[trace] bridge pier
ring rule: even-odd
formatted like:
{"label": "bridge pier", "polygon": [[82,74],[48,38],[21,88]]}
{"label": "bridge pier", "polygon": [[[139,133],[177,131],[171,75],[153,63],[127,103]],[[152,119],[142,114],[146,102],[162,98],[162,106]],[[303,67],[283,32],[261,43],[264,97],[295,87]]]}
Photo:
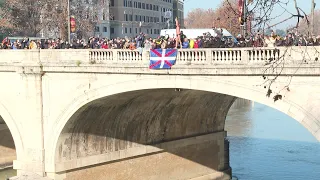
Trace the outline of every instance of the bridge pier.
{"label": "bridge pier", "polygon": [[214,133],[166,142],[150,145],[141,145],[116,152],[62,163],[57,164],[56,169],[69,169],[73,164],[86,163],[85,161],[96,161],[111,160],[105,163],[56,173],[49,173],[48,176],[57,180],[69,180],[86,179],[105,180],[106,178],[110,180],[115,180],[130,179],[134,180],[147,179],[192,179],[196,180],[219,179],[230,179],[231,169],[229,165],[229,151],[227,143],[225,142],[226,132],[223,131]]}
{"label": "bridge pier", "polygon": [[42,87],[42,76],[40,67],[34,66],[28,67],[17,67],[18,73],[15,73],[15,80],[19,82],[19,85],[16,85],[15,89],[17,89],[16,95],[16,99],[11,99],[12,103],[7,106],[13,106],[12,109],[16,109],[20,113],[16,113],[14,117],[16,121],[19,121],[18,127],[20,127],[20,136],[15,136],[19,138],[23,145],[22,147],[17,148],[17,160],[13,160],[13,168],[17,170],[17,176],[28,174],[32,174],[40,176],[45,176],[45,165],[44,134],[43,110]]}

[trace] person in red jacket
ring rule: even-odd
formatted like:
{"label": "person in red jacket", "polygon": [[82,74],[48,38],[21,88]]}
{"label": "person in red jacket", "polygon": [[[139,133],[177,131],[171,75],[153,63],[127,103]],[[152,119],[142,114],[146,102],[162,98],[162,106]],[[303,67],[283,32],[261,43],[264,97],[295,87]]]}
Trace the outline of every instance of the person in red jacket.
{"label": "person in red jacket", "polygon": [[194,47],[192,48],[199,48],[198,40],[195,40],[194,43]]}
{"label": "person in red jacket", "polygon": [[109,49],[108,46],[107,42],[103,42],[102,46],[100,47],[103,49]]}

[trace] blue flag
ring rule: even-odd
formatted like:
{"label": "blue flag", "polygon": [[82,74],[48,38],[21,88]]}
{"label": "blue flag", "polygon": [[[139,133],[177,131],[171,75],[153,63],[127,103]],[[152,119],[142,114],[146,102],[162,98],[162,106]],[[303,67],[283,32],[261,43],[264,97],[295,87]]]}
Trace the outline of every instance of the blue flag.
{"label": "blue flag", "polygon": [[151,49],[150,52],[150,64],[149,68],[152,69],[171,69],[171,68],[176,62],[177,53],[177,49]]}

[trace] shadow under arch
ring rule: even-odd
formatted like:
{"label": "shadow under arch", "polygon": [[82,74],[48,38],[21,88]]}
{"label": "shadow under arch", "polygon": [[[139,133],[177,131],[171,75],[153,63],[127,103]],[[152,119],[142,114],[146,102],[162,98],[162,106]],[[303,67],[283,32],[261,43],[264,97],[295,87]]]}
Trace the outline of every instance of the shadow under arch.
{"label": "shadow under arch", "polygon": [[[9,112],[8,111],[2,103],[0,101],[0,117],[6,125],[9,130],[11,135],[13,139],[15,151],[16,151],[16,158],[19,159],[22,154],[23,150],[23,145],[21,135],[19,131],[16,123]],[[11,148],[13,148],[11,144],[10,147]]]}
{"label": "shadow under arch", "polygon": [[[212,135],[218,133],[225,136],[224,128],[224,124],[227,113],[236,97],[204,91],[190,90],[184,89],[176,91],[175,89],[150,89],[148,90],[132,91],[113,95],[98,99],[91,102],[80,108],[71,118],[66,125],[61,134],[59,139],[55,161],[61,171],[61,166],[66,167],[77,162],[86,161],[90,157],[111,154],[116,154],[121,151],[128,151],[134,155],[128,158],[134,158],[140,155],[138,149],[142,149],[146,146],[155,147],[161,147],[161,151],[146,153],[147,154],[167,152],[171,154],[200,165],[207,168],[204,170],[200,168],[197,176],[201,176],[209,168],[215,171],[229,171],[229,164],[224,162],[224,145],[218,144],[224,141],[224,136],[218,136],[222,138],[217,141],[205,139],[206,144],[202,144],[204,140],[199,137]],[[186,145],[189,141],[185,140],[192,138],[193,144]],[[173,167],[182,168],[182,162]],[[186,174],[185,178],[190,178],[190,176]],[[162,166],[162,162],[156,165]],[[142,171],[134,171],[137,174]],[[208,156],[202,154],[207,152]],[[178,142],[183,140],[183,144]],[[96,164],[100,164],[97,160]],[[114,159],[108,162],[115,161]]]}
{"label": "shadow under arch", "polygon": [[[203,78],[185,77],[176,77],[174,82],[168,82],[168,78],[164,77],[157,77],[153,78],[141,78],[135,81],[127,81],[111,85],[103,86],[99,88],[88,91],[81,89],[75,94],[76,96],[62,114],[53,128],[52,136],[51,146],[53,150],[59,151],[58,140],[69,120],[75,115],[77,116],[77,111],[91,102],[106,97],[127,92],[133,92],[142,90],[157,89],[161,88],[164,89],[180,88],[197,91],[218,93],[227,97],[238,97],[255,101],[269,106],[279,110],[287,114],[289,108],[293,106],[298,110],[298,114],[296,115],[292,113],[289,115],[295,119],[299,114],[303,113],[307,117],[311,117],[309,121],[315,121],[307,112],[307,111],[289,100],[285,99],[282,101],[275,103],[271,99],[265,98],[265,93],[264,89],[253,88],[233,83],[215,80],[215,81]],[[303,125],[314,134],[316,133],[309,126]]]}

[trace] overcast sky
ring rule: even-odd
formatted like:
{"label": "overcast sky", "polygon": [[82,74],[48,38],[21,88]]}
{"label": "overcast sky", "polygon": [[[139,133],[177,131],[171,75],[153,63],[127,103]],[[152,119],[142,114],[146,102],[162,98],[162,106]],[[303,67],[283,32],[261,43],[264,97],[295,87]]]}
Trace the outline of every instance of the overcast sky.
{"label": "overcast sky", "polygon": [[[185,0],[185,18],[187,14],[187,13],[193,9],[198,8],[202,8],[206,9],[211,8],[215,9],[216,8],[221,4],[222,0]],[[309,14],[311,10],[311,0],[297,0],[298,4],[298,6],[302,8],[307,14]],[[274,28],[285,29],[289,26],[295,24],[296,20],[297,19],[293,19],[291,20],[281,24]],[[286,9],[296,15],[293,0],[289,0],[290,3],[287,5]],[[286,13],[284,13],[281,17],[276,19],[272,24],[274,24],[279,22],[291,16],[290,14]],[[282,14],[283,10],[283,9],[279,7],[273,11],[274,15],[273,13],[274,16],[280,14],[278,15]],[[317,5],[316,9],[320,9],[320,0],[314,0]]]}

